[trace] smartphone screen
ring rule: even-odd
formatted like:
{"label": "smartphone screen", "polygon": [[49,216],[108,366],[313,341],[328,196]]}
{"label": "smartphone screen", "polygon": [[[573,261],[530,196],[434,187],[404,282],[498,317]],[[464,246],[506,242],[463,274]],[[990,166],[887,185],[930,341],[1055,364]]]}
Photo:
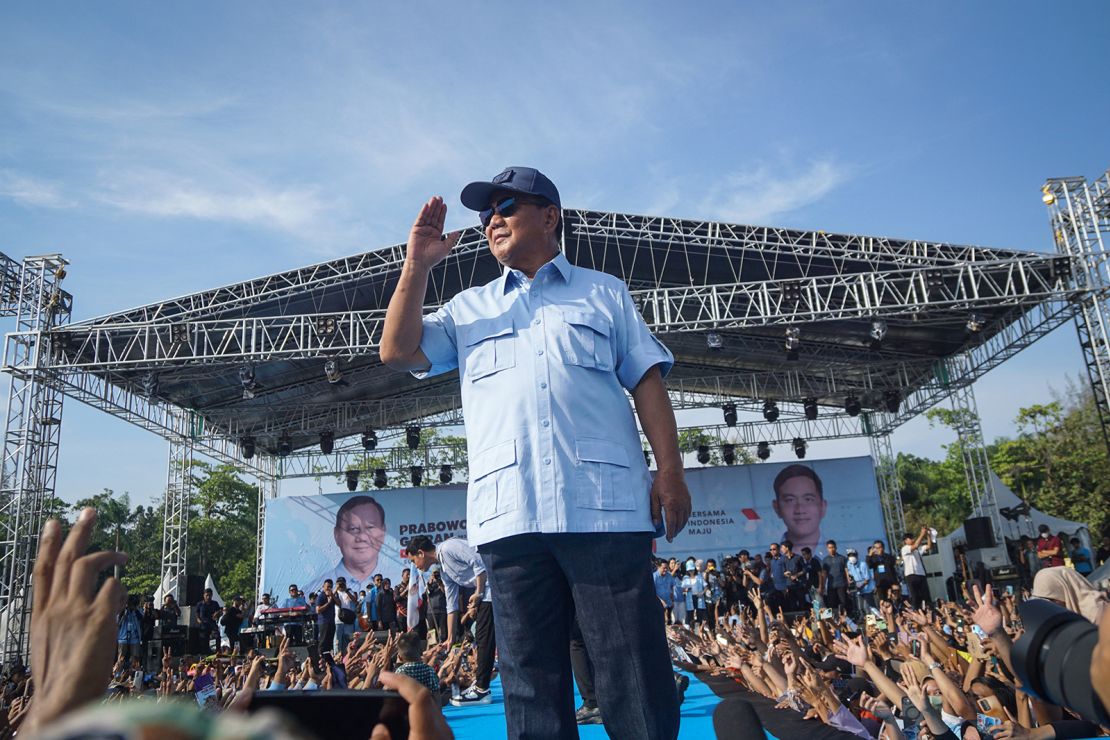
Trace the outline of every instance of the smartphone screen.
{"label": "smartphone screen", "polygon": [[916,640],[912,641],[912,655],[916,658],[920,658],[921,653],[920,646],[920,642]]}
{"label": "smartphone screen", "polygon": [[394,740],[408,739],[408,704],[398,693],[378,690],[337,690],[333,691],[270,691],[253,692],[247,712],[254,712],[264,708],[275,708],[288,714],[306,728],[328,728],[328,737],[337,740],[366,740],[369,731],[378,723],[384,724]]}

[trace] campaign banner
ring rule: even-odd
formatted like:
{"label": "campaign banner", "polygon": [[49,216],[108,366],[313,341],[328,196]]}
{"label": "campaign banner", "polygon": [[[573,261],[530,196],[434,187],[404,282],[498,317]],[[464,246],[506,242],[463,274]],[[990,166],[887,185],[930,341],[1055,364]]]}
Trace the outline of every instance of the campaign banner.
{"label": "campaign banner", "polygon": [[424,488],[379,490],[367,492],[281,497],[267,503],[262,570],[262,580],[265,591],[275,595],[279,604],[290,584],[295,584],[307,594],[319,590],[325,579],[343,576],[352,591],[367,588],[374,574],[380,573],[395,585],[400,581],[401,571],[410,565],[401,554],[413,535],[424,534],[438,542],[449,537],[466,537],[466,488],[464,483]]}
{"label": "campaign banner", "polygon": [[[855,547],[862,555],[873,540],[884,538],[880,500],[871,457],[848,458],[688,469],[686,476],[692,499],[692,515],[683,532],[671,544],[662,538],[655,540],[655,553],[661,557],[720,558],[746,548],[753,554],[766,552],[769,543],[791,539],[796,553],[808,546],[818,558],[824,555],[826,540],[835,540],[841,553]],[[427,534],[435,543],[452,536],[466,537],[466,496],[465,483],[422,488],[283,497],[267,502],[262,575],[265,590],[281,599],[290,584],[297,584],[306,594],[319,589],[324,579],[343,576],[352,590],[364,589],[377,572],[396,584],[408,563],[401,555],[413,535]]]}
{"label": "campaign banner", "polygon": [[746,549],[753,555],[766,552],[770,543],[791,540],[796,554],[807,546],[819,558],[825,556],[827,540],[835,540],[841,555],[851,547],[862,555],[875,539],[885,539],[880,499],[872,459],[860,457],[689,469],[685,472],[692,499],[692,513],[686,527],[671,544],[661,538],[656,540],[655,551],[659,557],[719,558]]}

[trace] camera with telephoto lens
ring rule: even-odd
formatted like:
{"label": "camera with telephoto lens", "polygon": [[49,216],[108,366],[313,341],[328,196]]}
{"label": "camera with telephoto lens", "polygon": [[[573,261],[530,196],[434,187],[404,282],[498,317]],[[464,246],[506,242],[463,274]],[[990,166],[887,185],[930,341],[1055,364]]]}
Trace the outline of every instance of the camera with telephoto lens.
{"label": "camera with telephoto lens", "polygon": [[1106,726],[1110,724],[1110,717],[1091,684],[1092,653],[1099,639],[1098,628],[1080,615],[1044,599],[1028,599],[1019,606],[1025,630],[1022,636],[1014,643],[1012,653],[1013,666],[1024,687],[1046,701],[1072,710],[1084,719]]}

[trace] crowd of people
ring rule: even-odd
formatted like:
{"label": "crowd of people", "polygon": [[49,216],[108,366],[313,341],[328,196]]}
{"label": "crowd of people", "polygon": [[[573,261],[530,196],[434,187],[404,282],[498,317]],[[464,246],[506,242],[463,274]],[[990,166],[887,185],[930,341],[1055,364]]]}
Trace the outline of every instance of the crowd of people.
{"label": "crowd of people", "polygon": [[[878,740],[1095,737],[1106,731],[1033,694],[1014,670],[1011,649],[1024,629],[1017,606],[1025,598],[1049,599],[1101,627],[1102,640],[1091,668],[1091,685],[1110,701],[1110,618],[1106,618],[1107,595],[1091,586],[1078,567],[1039,563],[1029,587],[1012,593],[973,583],[955,599],[922,597],[909,580],[905,555],[921,548],[924,535],[907,535],[900,565],[877,541],[864,558],[829,541],[821,560],[782,541],[753,557],[747,550],[721,559],[656,560],[654,577],[675,670],[728,677],[752,693],[775,701],[776,711],[791,712],[862,738]],[[33,730],[49,737],[77,737],[92,724],[107,727],[194,726],[157,707],[176,697],[228,712],[202,712],[203,722],[258,729],[273,737],[296,737],[301,730],[281,716],[242,713],[256,692],[399,688],[411,704],[410,724],[428,729],[422,737],[451,737],[440,706],[481,683],[488,694],[493,649],[469,629],[487,592],[479,561],[462,542],[445,547],[427,542],[411,550],[416,580],[404,576],[399,589],[422,583],[418,620],[382,619],[383,594],[396,607],[410,608],[384,580],[365,593],[343,595],[344,583],[306,596],[293,586],[283,603],[314,603],[344,625],[351,609],[357,622],[349,635],[324,631],[316,657],[297,659],[295,631],[284,631],[275,653],[243,645],[226,623],[251,624],[254,617],[238,597],[223,608],[206,592],[200,619],[223,625],[229,641],[196,655],[163,654],[156,670],[144,668],[139,649],[156,618],[172,621],[181,611],[170,597],[159,607],[113,592],[126,606],[112,614],[96,607],[106,599],[102,589],[83,628],[62,620],[92,585],[53,589],[41,605],[38,588],[32,628],[32,664],[45,663],[32,677],[21,663],[7,667],[2,692],[8,732]],[[79,558],[72,551],[55,566],[59,570],[94,559],[80,574],[90,577],[117,553],[96,553]],[[105,706],[85,712],[80,726],[66,719],[73,710],[98,698]],[[117,633],[115,653],[90,640],[99,626],[100,635]],[[66,669],[77,672],[68,695],[54,696]],[[57,536],[48,525],[42,549],[58,549]],[[429,606],[435,591],[443,594],[443,617]],[[601,721],[595,700],[578,713]],[[460,621],[447,623],[447,599]],[[81,546],[81,522],[70,536]],[[53,574],[37,574],[39,588]]]}

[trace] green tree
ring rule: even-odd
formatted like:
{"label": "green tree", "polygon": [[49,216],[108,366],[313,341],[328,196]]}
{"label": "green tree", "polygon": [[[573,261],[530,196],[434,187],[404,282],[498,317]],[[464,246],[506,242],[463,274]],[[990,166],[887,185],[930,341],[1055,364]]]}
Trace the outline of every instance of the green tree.
{"label": "green tree", "polygon": [[256,557],[258,486],[243,480],[240,469],[230,465],[212,465],[195,461],[191,470],[193,492],[188,530],[187,563],[189,572],[201,575],[211,574],[225,598],[238,593],[253,599]]}

